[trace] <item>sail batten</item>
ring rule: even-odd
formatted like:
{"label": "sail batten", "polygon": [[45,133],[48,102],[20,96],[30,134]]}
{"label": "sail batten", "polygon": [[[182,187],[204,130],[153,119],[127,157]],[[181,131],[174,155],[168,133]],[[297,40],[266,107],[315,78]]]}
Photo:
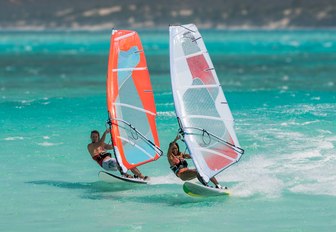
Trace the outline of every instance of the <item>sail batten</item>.
{"label": "sail batten", "polygon": [[135,31],[123,30],[113,30],[110,42],[110,49],[106,84],[107,98],[107,105],[109,116],[111,123],[111,139],[118,162],[124,172],[138,166],[158,159],[162,154],[159,143],[156,124],[155,120],[156,112],[153,93],[144,52],[139,36]]}
{"label": "sail batten", "polygon": [[136,68],[121,68],[117,69],[119,68],[116,69],[112,69],[113,72],[121,72],[126,71],[124,72],[128,71],[141,70],[147,70],[147,67],[140,67]]}
{"label": "sail batten", "polygon": [[203,115],[184,115],[181,117],[179,118],[188,119],[196,118],[205,119],[213,120],[217,121],[216,120],[220,121],[224,120],[220,117],[215,117]]}
{"label": "sail batten", "polygon": [[[114,40],[114,41],[118,42],[117,41],[128,38],[129,37],[133,36],[137,33],[135,32],[130,32],[132,33],[128,33],[121,36],[116,37]],[[113,36],[113,33],[112,34]]]}
{"label": "sail batten", "polygon": [[152,159],[154,157],[145,150],[141,147],[136,144],[132,141],[126,138],[120,136],[117,138],[119,138],[124,141],[127,142],[132,145],[136,147],[144,153],[148,157]]}
{"label": "sail batten", "polygon": [[134,109],[138,111],[148,113],[154,116],[157,114],[151,111],[147,110],[146,110],[142,108],[127,104],[119,103],[113,103],[113,105],[118,106],[122,106]]}
{"label": "sail batten", "polygon": [[184,86],[180,88],[189,89],[195,89],[210,88],[218,88],[221,86],[216,84],[214,85],[196,85]]}
{"label": "sail batten", "polygon": [[171,78],[176,114],[179,119],[180,128],[183,132],[184,138],[191,156],[198,171],[202,178],[206,181],[239,160],[244,151],[241,149],[233,127],[233,118],[217,76],[216,72],[204,43],[203,39],[196,26],[192,24],[187,25],[173,26],[169,26],[170,36],[170,62]]}

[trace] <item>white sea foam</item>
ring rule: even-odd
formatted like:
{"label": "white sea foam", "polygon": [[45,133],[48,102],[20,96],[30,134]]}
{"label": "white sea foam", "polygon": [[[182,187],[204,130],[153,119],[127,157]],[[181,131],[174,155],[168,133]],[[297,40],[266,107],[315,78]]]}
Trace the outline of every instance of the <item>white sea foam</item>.
{"label": "white sea foam", "polygon": [[321,98],[319,97],[312,97],[311,100],[319,101]]}
{"label": "white sea foam", "polygon": [[152,185],[165,184],[183,184],[183,181],[178,178],[172,173],[168,174],[170,175],[164,176],[150,177],[150,182],[148,182]]}
{"label": "white sea foam", "polygon": [[316,138],[307,139],[305,144],[302,145],[303,149],[277,158],[277,163],[280,165],[274,171],[287,180],[286,185],[286,189],[295,193],[314,194],[323,194],[336,196],[336,185],[334,184],[336,181],[336,174],[333,167],[336,165],[336,159],[334,149],[334,145],[329,138],[322,139],[318,137]]}
{"label": "white sea foam", "polygon": [[273,136],[279,139],[290,138],[301,138],[305,137],[304,134],[303,134],[299,132],[288,131],[274,130],[277,132],[273,134]]}
{"label": "white sea foam", "polygon": [[295,47],[299,47],[300,46],[300,42],[298,41],[292,40],[294,41],[290,41],[289,44],[291,46]]}
{"label": "white sea foam", "polygon": [[267,159],[261,156],[257,156],[252,158],[246,162],[242,162],[234,168],[228,169],[225,173],[218,176],[218,180],[225,185],[225,182],[238,182],[240,183],[231,187],[231,189],[235,196],[245,197],[249,197],[255,195],[263,195],[270,198],[280,197],[285,185],[282,180],[273,173],[275,162],[271,159]]}
{"label": "white sea foam", "polygon": [[[313,121],[309,121],[301,123],[301,125],[307,125],[315,123],[319,123],[321,121],[319,120],[315,120]],[[299,125],[300,125],[300,124],[299,123]]]}
{"label": "white sea foam", "polygon": [[161,96],[172,95],[172,92],[161,92],[157,95]]}
{"label": "white sea foam", "polygon": [[288,86],[281,86],[281,88],[283,91],[288,90]]}
{"label": "white sea foam", "polygon": [[290,78],[286,75],[282,77],[283,82],[284,81],[288,81],[289,79]]}
{"label": "white sea foam", "polygon": [[161,112],[157,112],[158,117],[159,116],[172,117],[176,117],[176,116],[175,112],[171,111],[164,111],[166,112],[159,111]]}
{"label": "white sea foam", "polygon": [[[332,134],[332,132],[328,130],[324,130],[320,129],[317,131],[322,134]],[[331,139],[332,138],[328,138],[329,141],[333,141],[329,139]],[[335,139],[336,141],[336,136],[334,137]]]}
{"label": "white sea foam", "polygon": [[16,137],[8,137],[3,139],[3,140],[8,141],[20,140],[24,140],[24,137],[18,136],[14,136]]}
{"label": "white sea foam", "polygon": [[[258,141],[254,142],[246,151],[257,153],[259,154],[252,156],[244,155],[239,163],[219,174],[217,179],[225,185],[226,182],[233,183],[231,187],[235,196],[246,197],[257,195],[262,195],[271,198],[281,197],[283,193],[287,191],[295,193],[310,194],[319,194],[336,196],[336,173],[334,169],[336,164],[335,145],[336,137],[330,131],[320,130],[318,134],[314,134],[310,137],[305,134],[297,132],[287,132],[277,129],[267,130],[267,136],[261,141],[263,145],[261,147]],[[276,141],[282,141],[285,139],[291,141],[283,147],[279,147]],[[271,147],[278,147],[278,149],[273,151]],[[269,153],[261,150],[267,150],[271,149]],[[275,141],[266,137],[275,138]]]}
{"label": "white sea foam", "polygon": [[[306,162],[306,159],[321,157],[321,154],[319,150],[317,149],[313,149],[315,150],[309,150],[296,152],[288,155],[282,160],[291,164],[294,164],[294,166],[299,166],[297,165],[299,161],[299,163]],[[309,164],[305,165],[307,166],[302,166],[303,169],[312,168]]]}
{"label": "white sea foam", "polygon": [[333,143],[329,141],[320,141],[319,144],[319,148],[322,149],[333,149],[334,147]]}
{"label": "white sea foam", "polygon": [[55,143],[47,142],[43,142],[41,143],[37,143],[38,145],[46,147],[53,146],[55,146],[63,144],[64,143]]}
{"label": "white sea foam", "polygon": [[[292,181],[288,183],[288,187],[290,191],[297,193],[311,194],[318,195],[327,195],[336,196],[336,185],[334,184],[336,181],[336,174],[334,170],[336,163],[336,157],[331,153],[327,154],[324,154],[323,159],[318,160],[313,162],[309,162],[309,164],[306,162],[302,162],[301,166],[297,165],[295,167],[295,171],[292,172],[297,176],[296,181]],[[303,166],[307,166],[310,168],[303,168]]]}
{"label": "white sea foam", "polygon": [[[249,197],[255,195],[263,195],[270,198],[276,198],[281,196],[284,187],[284,183],[279,179],[274,177],[268,176],[255,176],[251,178],[250,178],[249,182],[241,182],[237,185],[232,188],[231,188],[234,193],[235,196],[244,197]],[[251,185],[251,182],[255,183]]]}
{"label": "white sea foam", "polygon": [[291,121],[281,123],[281,126],[303,126],[312,124],[317,123],[321,122],[319,121],[321,120],[308,121],[300,123],[295,121],[296,120],[289,120]]}
{"label": "white sea foam", "polygon": [[[292,116],[299,115],[311,114],[318,117],[325,117],[332,112],[334,112],[336,104],[320,104],[314,103],[316,104],[299,104],[295,106],[289,106],[291,107],[285,106],[280,106],[275,108],[275,110],[285,114],[292,115]],[[318,100],[317,98],[314,100]],[[313,98],[315,97],[310,97]]]}
{"label": "white sea foam", "polygon": [[20,103],[24,105],[32,105],[30,104],[36,100],[21,100]]}
{"label": "white sea foam", "polygon": [[158,106],[156,107],[166,106],[164,107],[170,106],[174,106],[174,103],[172,102],[168,102],[170,103],[161,103],[155,104]]}
{"label": "white sea foam", "polygon": [[[325,195],[336,196],[336,189],[333,184],[332,186],[330,183],[320,184],[322,183],[315,183],[311,184],[300,184],[290,188],[290,191],[297,193],[302,193],[314,195]],[[335,183],[336,180],[332,181]]]}
{"label": "white sea foam", "polygon": [[331,81],[327,83],[328,88],[329,87],[333,87],[335,85],[334,82]]}
{"label": "white sea foam", "polygon": [[[332,136],[327,138],[326,137],[326,141],[336,141],[336,136]],[[323,131],[326,133],[332,134],[332,132],[328,131]]]}

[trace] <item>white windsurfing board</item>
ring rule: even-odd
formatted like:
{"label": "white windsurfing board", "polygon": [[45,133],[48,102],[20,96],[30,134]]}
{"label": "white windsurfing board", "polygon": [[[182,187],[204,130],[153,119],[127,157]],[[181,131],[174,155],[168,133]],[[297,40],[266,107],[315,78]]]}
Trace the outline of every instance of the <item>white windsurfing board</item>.
{"label": "white windsurfing board", "polygon": [[228,189],[219,189],[202,185],[197,183],[189,182],[188,181],[183,184],[183,189],[185,193],[191,196],[196,197],[205,197],[218,196],[229,195],[230,193]]}
{"label": "white windsurfing board", "polygon": [[100,180],[101,180],[108,183],[121,183],[125,182],[139,184],[147,184],[148,182],[148,181],[137,178],[128,178],[123,176],[117,175],[115,175],[111,173],[104,171],[100,171],[98,174]]}

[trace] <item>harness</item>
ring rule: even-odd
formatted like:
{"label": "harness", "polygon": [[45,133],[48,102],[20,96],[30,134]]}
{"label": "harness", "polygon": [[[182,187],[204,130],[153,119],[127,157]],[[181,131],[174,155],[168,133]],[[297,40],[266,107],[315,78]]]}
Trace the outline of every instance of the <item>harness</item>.
{"label": "harness", "polygon": [[103,161],[106,157],[110,156],[108,157],[111,157],[111,153],[103,152],[99,154],[94,156],[94,157],[91,158],[96,161],[101,167],[103,162]]}
{"label": "harness", "polygon": [[179,163],[172,166],[170,168],[177,176],[179,172],[179,171],[184,168],[187,168],[188,166],[188,165],[187,161],[183,159],[184,160],[179,159]]}

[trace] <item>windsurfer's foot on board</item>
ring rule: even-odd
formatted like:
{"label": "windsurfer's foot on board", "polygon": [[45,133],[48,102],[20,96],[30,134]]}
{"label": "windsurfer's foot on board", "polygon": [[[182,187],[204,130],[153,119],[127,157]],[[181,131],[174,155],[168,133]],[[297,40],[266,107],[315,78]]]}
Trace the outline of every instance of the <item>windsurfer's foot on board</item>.
{"label": "windsurfer's foot on board", "polygon": [[[211,177],[213,178],[210,178],[210,180],[215,186],[215,188],[222,189],[227,189],[227,187],[223,187],[220,185],[215,177]],[[203,185],[211,187],[208,184],[208,182],[207,184],[195,169],[196,173],[196,176],[197,178]]]}
{"label": "windsurfer's foot on board", "polygon": [[[121,169],[117,162],[107,150],[109,150],[113,149],[112,145],[110,144],[106,144],[105,142],[106,134],[110,132],[111,131],[107,128],[105,132],[104,132],[102,137],[100,138],[99,132],[96,130],[91,131],[90,137],[91,139],[91,143],[87,145],[88,150],[93,160],[94,160],[104,169],[108,171],[115,171],[119,170],[120,171]],[[128,178],[139,178],[145,180],[149,180],[148,176],[144,176],[137,168],[130,169],[134,176],[134,177],[126,173],[120,173],[124,176]]]}
{"label": "windsurfer's foot on board", "polygon": [[139,170],[138,168],[129,169],[131,170],[131,171],[134,175],[133,179],[134,178],[139,178],[144,180],[148,180],[149,178],[148,176],[144,176]]}
{"label": "windsurfer's foot on board", "polygon": [[[180,152],[179,147],[177,140],[181,139],[180,135],[177,135],[175,139],[169,145],[168,153],[167,154],[168,161],[170,165],[170,169],[175,173],[175,175],[184,181],[189,180],[196,178],[200,181],[203,185],[208,186],[208,183],[204,182],[203,178],[199,175],[196,169],[190,169],[189,170],[187,161],[184,159],[189,159],[192,157],[188,154],[187,154]],[[218,182],[215,177],[213,177],[209,179],[215,186],[217,188],[223,189],[223,188]]]}

